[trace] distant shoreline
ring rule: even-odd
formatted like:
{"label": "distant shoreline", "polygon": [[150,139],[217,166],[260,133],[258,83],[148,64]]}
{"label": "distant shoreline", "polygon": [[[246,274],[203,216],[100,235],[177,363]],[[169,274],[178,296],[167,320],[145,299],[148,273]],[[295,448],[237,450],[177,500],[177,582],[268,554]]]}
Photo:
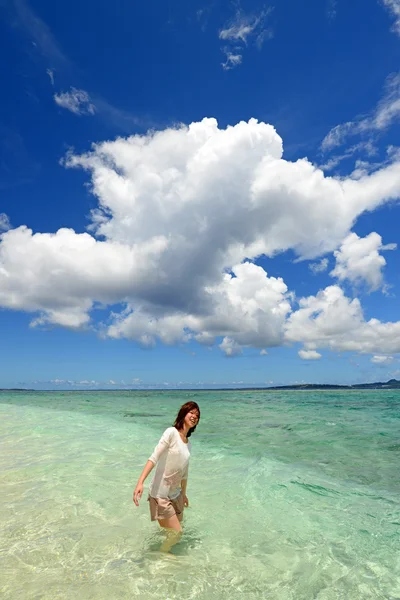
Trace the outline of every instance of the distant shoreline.
{"label": "distant shoreline", "polygon": [[400,380],[392,379],[386,382],[382,382],[366,383],[350,385],[328,384],[303,384],[279,386],[259,387],[248,387],[194,388],[128,388],[93,388],[73,389],[69,388],[63,389],[59,388],[53,389],[6,388],[0,388],[0,392],[91,392],[95,391],[100,392],[120,392],[124,391],[147,392],[153,391],[154,392],[195,392],[228,391],[324,391],[383,390],[391,390],[400,389]]}

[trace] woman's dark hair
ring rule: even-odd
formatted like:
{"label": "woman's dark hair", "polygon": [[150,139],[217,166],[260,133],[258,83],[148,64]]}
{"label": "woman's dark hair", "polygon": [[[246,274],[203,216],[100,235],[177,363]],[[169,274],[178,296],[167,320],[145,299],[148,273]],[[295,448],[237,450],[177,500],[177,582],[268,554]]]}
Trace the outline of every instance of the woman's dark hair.
{"label": "woman's dark hair", "polygon": [[[177,430],[183,429],[184,420],[187,414],[191,411],[196,410],[199,415],[198,423],[200,419],[200,411],[199,407],[197,403],[192,401],[189,401],[181,406],[175,421],[174,426]],[[190,428],[187,434],[188,439],[196,429],[197,423],[195,427]]]}

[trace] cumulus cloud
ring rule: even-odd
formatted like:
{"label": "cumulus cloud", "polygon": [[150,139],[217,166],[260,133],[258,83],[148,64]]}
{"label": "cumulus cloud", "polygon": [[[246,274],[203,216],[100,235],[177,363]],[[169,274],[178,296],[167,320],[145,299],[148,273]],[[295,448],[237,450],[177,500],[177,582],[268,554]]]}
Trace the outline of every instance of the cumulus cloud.
{"label": "cumulus cloud", "polygon": [[387,78],[385,86],[385,92],[382,98],[372,113],[367,116],[361,116],[351,121],[338,125],[331,130],[324,139],[321,146],[322,151],[329,151],[336,147],[343,145],[349,137],[360,135],[368,135],[372,133],[378,133],[385,130],[400,117],[400,73],[394,73]]}
{"label": "cumulus cloud", "polygon": [[400,0],[383,0],[383,5],[387,8],[394,18],[395,20],[393,27],[393,31],[395,31],[399,36],[400,34]]}
{"label": "cumulus cloud", "polygon": [[5,213],[0,213],[0,232],[4,231],[3,232],[8,230],[11,226],[9,218]]}
{"label": "cumulus cloud", "polygon": [[321,358],[321,354],[314,350],[300,350],[298,353],[299,357],[303,360],[317,360]]}
{"label": "cumulus cloud", "polygon": [[386,265],[386,261],[379,251],[390,250],[395,250],[398,244],[391,244],[383,245],[381,236],[374,231],[365,237],[361,238],[353,232],[348,235],[344,240],[341,246],[334,254],[336,261],[336,265],[330,274],[340,280],[349,280],[352,284],[366,283],[372,291],[376,290],[383,285],[383,276],[382,269]]}
{"label": "cumulus cloud", "polygon": [[107,304],[123,301],[131,289],[130,278],[138,280],[147,276],[140,265],[159,251],[162,246],[157,246],[157,240],[138,246],[134,244],[130,246],[114,242],[100,242],[87,233],[77,235],[72,229],[61,229],[55,234],[34,234],[25,226],[4,232],[0,249],[0,305],[9,308],[43,313],[34,321],[35,325],[48,323],[73,328],[81,327],[90,321],[89,313],[95,301]]}
{"label": "cumulus cloud", "polygon": [[[400,164],[395,162],[357,180],[325,177],[322,171],[305,159],[292,162],[282,159],[282,141],[272,126],[253,120],[220,130],[215,119],[205,119],[198,123],[96,144],[84,155],[69,154],[64,162],[67,167],[84,169],[90,175],[92,191],[99,205],[92,213],[91,233],[76,234],[72,229],[61,229],[54,233],[34,233],[24,226],[4,232],[0,244],[0,306],[34,313],[33,325],[59,325],[73,329],[91,326],[91,316],[96,307],[114,306],[114,310],[99,331],[104,336],[131,339],[150,348],[160,341],[166,344],[183,343],[191,339],[205,345],[220,344],[222,351],[231,356],[244,347],[266,348],[292,342],[306,342],[305,350],[316,350],[319,342],[324,346],[343,344],[335,329],[330,339],[324,330],[348,317],[345,330],[354,334],[346,344],[358,339],[354,330],[366,331],[367,340],[358,346],[376,354],[392,353],[392,334],[398,324],[364,323],[358,300],[349,301],[337,285],[307,300],[294,312],[294,297],[283,280],[268,273],[253,262],[261,255],[272,257],[289,249],[300,259],[316,259],[336,250],[349,233],[358,216],[400,196]],[[337,320],[334,308],[338,302],[341,308]],[[309,311],[308,304],[318,307]]]}
{"label": "cumulus cloud", "polygon": [[367,354],[395,354],[400,352],[400,322],[390,323],[383,323],[375,318],[365,322],[360,302],[357,298],[350,299],[345,296],[343,290],[338,286],[330,286],[315,295],[303,298],[299,300],[299,309],[293,312],[288,319],[285,328],[285,340],[292,342],[303,342],[307,349],[326,348],[335,351],[346,351]]}
{"label": "cumulus cloud", "polygon": [[309,268],[314,275],[324,272],[327,270],[329,263],[329,259],[325,257],[324,259],[323,257],[320,261],[313,263],[309,263]]}
{"label": "cumulus cloud", "polygon": [[139,308],[130,307],[123,313],[115,316],[113,324],[108,329],[107,334],[112,337],[126,337],[137,341],[145,346],[154,346],[157,338],[166,344],[173,344],[193,338],[200,343],[211,345],[215,343],[216,338],[223,337],[223,341],[220,347],[228,357],[241,353],[240,346],[252,346],[259,347],[266,343],[270,346],[276,346],[282,344],[282,327],[291,309],[287,287],[281,278],[268,277],[264,269],[252,263],[246,262],[232,267],[232,274],[225,274],[221,282],[206,289],[209,305],[209,309],[206,314],[192,314],[182,311],[171,314],[156,316],[143,307]]}
{"label": "cumulus cloud", "polygon": [[94,115],[96,111],[95,106],[91,101],[89,95],[86,91],[72,87],[71,87],[70,91],[58,94],[54,94],[54,99],[57,105],[68,110],[73,113],[80,116],[83,115]]}

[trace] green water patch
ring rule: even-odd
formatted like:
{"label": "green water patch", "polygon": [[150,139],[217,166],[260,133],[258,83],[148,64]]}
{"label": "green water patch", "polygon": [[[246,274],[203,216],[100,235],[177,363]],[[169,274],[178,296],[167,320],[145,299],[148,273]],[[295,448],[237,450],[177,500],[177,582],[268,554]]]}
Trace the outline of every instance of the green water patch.
{"label": "green water patch", "polygon": [[[291,465],[310,466],[316,471],[335,478],[385,489],[400,491],[397,460],[398,444],[398,418],[400,411],[400,391],[332,391],[328,392],[290,391],[233,391],[162,392],[152,391],[115,391],[0,393],[1,404],[25,407],[41,407],[49,411],[68,413],[68,420],[81,415],[134,427],[141,423],[146,426],[145,442],[151,446],[156,444],[163,430],[172,425],[179,406],[190,399],[197,400],[201,409],[201,420],[193,437],[194,453],[197,444],[215,449],[215,452],[259,458],[266,457]],[[35,432],[40,435],[41,425],[35,424]]]}

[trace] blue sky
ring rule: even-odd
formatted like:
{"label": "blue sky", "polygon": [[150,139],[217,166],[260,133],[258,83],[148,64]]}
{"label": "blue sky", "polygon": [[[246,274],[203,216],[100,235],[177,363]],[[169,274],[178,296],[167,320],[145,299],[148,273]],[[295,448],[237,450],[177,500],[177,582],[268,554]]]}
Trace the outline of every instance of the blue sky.
{"label": "blue sky", "polygon": [[116,8],[109,3],[69,1],[68,7],[45,0],[1,0],[0,7],[1,80],[0,161],[0,387],[68,388],[114,387],[192,387],[287,384],[297,382],[351,383],[400,377],[399,252],[400,134],[400,0],[326,0],[262,2],[119,2]]}

